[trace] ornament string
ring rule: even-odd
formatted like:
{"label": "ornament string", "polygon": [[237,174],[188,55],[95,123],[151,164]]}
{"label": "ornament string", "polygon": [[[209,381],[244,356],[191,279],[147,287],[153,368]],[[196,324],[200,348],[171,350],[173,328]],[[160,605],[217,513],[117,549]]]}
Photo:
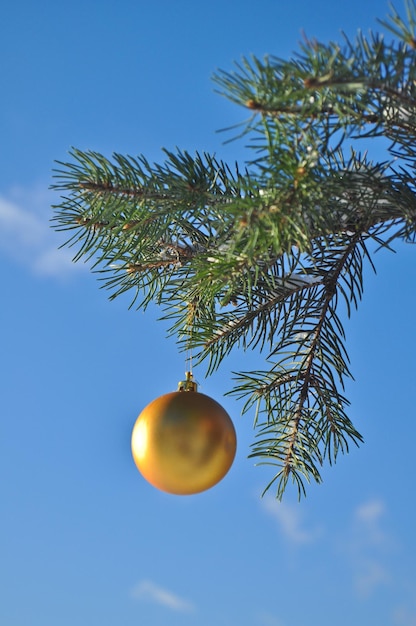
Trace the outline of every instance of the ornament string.
{"label": "ornament string", "polygon": [[195,314],[195,305],[192,303],[188,303],[188,313],[184,333],[186,336],[186,345],[185,349],[186,353],[185,361],[186,369],[185,374],[186,378],[184,381],[180,381],[178,385],[178,391],[197,391],[197,384],[193,379],[193,362],[192,339],[193,326]]}
{"label": "ornament string", "polygon": [[193,327],[194,323],[195,311],[195,306],[193,302],[189,302],[188,305],[187,333],[187,338],[186,361],[186,372],[192,379],[193,371],[193,360],[192,339]]}
{"label": "ornament string", "polygon": [[189,341],[188,344],[186,360],[186,372],[190,372],[189,373],[192,377],[193,369],[193,365],[192,361],[193,357],[192,353],[192,349],[189,344]]}

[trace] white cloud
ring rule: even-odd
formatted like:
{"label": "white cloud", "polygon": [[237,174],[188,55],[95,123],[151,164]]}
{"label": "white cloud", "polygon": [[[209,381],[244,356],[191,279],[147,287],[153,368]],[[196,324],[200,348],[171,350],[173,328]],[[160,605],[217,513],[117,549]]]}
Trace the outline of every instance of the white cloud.
{"label": "white cloud", "polygon": [[354,576],[354,586],[360,597],[368,597],[378,588],[387,584],[391,581],[391,577],[386,567],[377,559],[370,559],[362,556],[356,560]]}
{"label": "white cloud", "polygon": [[269,613],[263,612],[256,617],[256,623],[260,626],[283,626],[283,622],[278,619],[275,615]]}
{"label": "white cloud", "polygon": [[353,584],[358,596],[365,598],[392,582],[392,577],[386,563],[388,554],[393,544],[392,538],[385,529],[384,518],[386,514],[386,508],[384,502],[376,497],[357,506],[352,515],[352,521],[347,534],[343,540],[343,551],[346,555],[351,567]]}
{"label": "white cloud", "polygon": [[313,542],[321,536],[321,531],[317,528],[306,528],[304,524],[303,515],[303,510],[300,505],[294,505],[282,502],[275,499],[271,496],[265,496],[261,501],[264,510],[274,518],[277,522],[280,530],[287,540],[294,544],[304,544]]}
{"label": "white cloud", "polygon": [[402,626],[416,626],[416,613],[409,609],[405,606],[400,606],[394,611],[393,616],[393,621],[395,625]]}
{"label": "white cloud", "polygon": [[386,534],[382,529],[382,519],[385,514],[385,504],[379,499],[372,499],[356,508],[354,516],[357,528],[360,535],[364,535],[367,543],[376,544],[388,543],[389,540]]}
{"label": "white cloud", "polygon": [[15,237],[17,242],[25,246],[31,246],[37,243],[43,237],[43,226],[40,219],[21,208],[17,204],[0,197],[0,218],[1,232],[0,230],[2,245],[11,243],[10,237]]}
{"label": "white cloud", "polygon": [[73,264],[72,259],[73,253],[67,250],[57,250],[63,242],[63,238],[51,228],[52,208],[53,198],[47,189],[35,189],[31,191],[22,189],[13,189],[8,197],[0,196],[0,252],[14,262],[28,267],[37,274],[60,277],[74,271],[86,267],[82,264]]}
{"label": "white cloud", "polygon": [[154,603],[165,607],[171,610],[181,612],[188,612],[193,611],[195,607],[188,601],[169,590],[163,588],[148,580],[142,580],[135,585],[131,591],[131,595],[134,599],[150,601]]}
{"label": "white cloud", "polygon": [[73,253],[66,249],[61,249],[49,247],[41,251],[39,250],[37,255],[33,260],[33,270],[38,274],[46,276],[50,276],[61,277],[75,270],[84,269],[86,266],[81,263],[74,264],[73,259]]}
{"label": "white cloud", "polygon": [[357,507],[355,511],[355,517],[360,520],[366,523],[373,523],[381,518],[385,511],[385,506],[383,502],[379,499],[373,499]]}

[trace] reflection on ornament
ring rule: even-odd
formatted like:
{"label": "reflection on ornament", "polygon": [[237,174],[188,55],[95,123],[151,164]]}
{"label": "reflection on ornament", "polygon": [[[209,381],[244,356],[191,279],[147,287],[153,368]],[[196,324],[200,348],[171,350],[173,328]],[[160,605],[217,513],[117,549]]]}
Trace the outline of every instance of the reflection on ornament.
{"label": "reflection on ornament", "polygon": [[132,432],[132,453],[136,466],[147,481],[162,491],[178,495],[188,495],[198,493],[210,488],[219,482],[226,474],[232,465],[236,451],[236,434],[232,421],[223,407],[213,399],[197,391],[197,384],[192,378],[192,374],[187,372],[185,381],[179,383],[178,390],[159,397],[146,406],[138,417]]}

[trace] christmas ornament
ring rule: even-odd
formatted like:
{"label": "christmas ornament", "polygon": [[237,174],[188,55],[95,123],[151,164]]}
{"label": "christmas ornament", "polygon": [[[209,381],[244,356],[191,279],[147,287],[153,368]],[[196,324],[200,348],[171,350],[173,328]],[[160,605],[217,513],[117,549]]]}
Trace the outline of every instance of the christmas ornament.
{"label": "christmas ornament", "polygon": [[213,399],[197,391],[197,385],[190,372],[186,372],[186,381],[180,381],[177,391],[160,396],[145,407],[137,419],[132,434],[132,453],[136,466],[147,481],[162,491],[178,495],[190,495],[209,489],[220,481],[230,469],[236,453],[236,433],[232,422],[228,414],[220,404]]}

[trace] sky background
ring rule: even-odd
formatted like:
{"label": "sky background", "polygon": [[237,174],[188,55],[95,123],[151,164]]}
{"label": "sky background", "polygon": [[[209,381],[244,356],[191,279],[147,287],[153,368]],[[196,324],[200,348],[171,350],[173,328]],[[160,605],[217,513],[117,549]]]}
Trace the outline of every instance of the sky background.
{"label": "sky background", "polygon": [[357,29],[378,29],[376,18],[387,15],[387,1],[261,0],[212,0],[208,3],[187,1],[75,0],[71,2],[15,0],[2,6],[0,46],[0,258],[2,303],[0,309],[0,626],[351,626],[416,626],[416,517],[414,475],[416,344],[414,319],[416,267],[415,247],[399,244],[396,255],[382,251],[375,258],[378,274],[366,270],[364,301],[346,326],[354,382],[347,383],[351,417],[365,438],[365,444],[323,471],[324,484],[310,487],[300,504],[291,488],[279,504],[271,493],[260,498],[273,470],[254,467],[248,456],[253,438],[252,415],[240,416],[241,405],[223,395],[231,385],[232,370],[261,366],[261,356],[235,354],[209,379],[195,369],[201,391],[218,399],[234,419],[238,438],[238,453],[230,473],[215,488],[193,497],[173,497],[149,486],[136,470],[130,454],[130,432],[141,409],[157,396],[175,389],[185,370],[184,360],[152,307],[145,313],[128,310],[128,297],[111,302],[85,264],[72,265],[70,250],[57,250],[64,237],[50,230],[51,204],[58,199],[48,189],[55,160],[66,160],[70,146],[110,153],[145,154],[150,161],[161,161],[161,147],[215,152],[219,158],[245,160],[243,143],[223,144],[224,136],[215,131],[245,119],[246,113],[214,92],[211,76],[218,68],[227,70],[245,54],[288,56],[296,47],[303,31],[324,41],[339,40],[342,29],[352,38]]}

